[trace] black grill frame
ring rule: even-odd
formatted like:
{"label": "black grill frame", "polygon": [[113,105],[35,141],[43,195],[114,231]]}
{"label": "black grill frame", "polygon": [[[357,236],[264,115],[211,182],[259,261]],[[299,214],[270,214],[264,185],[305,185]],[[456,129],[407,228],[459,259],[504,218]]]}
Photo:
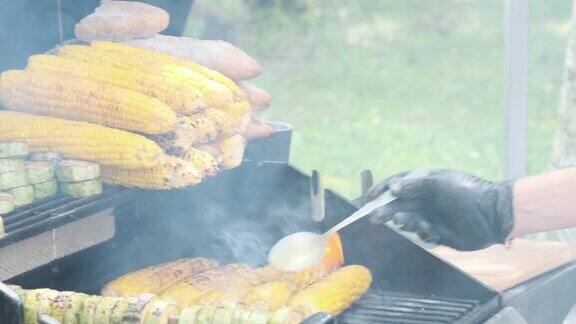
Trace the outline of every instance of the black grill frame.
{"label": "black grill frame", "polygon": [[[116,202],[116,236],[111,240],[13,278],[9,282],[28,288],[48,287],[55,289],[97,293],[103,284],[119,275],[135,269],[183,257],[197,256],[214,257],[223,263],[234,261],[251,261],[236,258],[232,251],[224,251],[213,227],[213,223],[224,224],[218,231],[234,228],[234,218],[251,221],[256,226],[261,226],[276,239],[295,230],[324,230],[357,209],[351,202],[330,190],[325,191],[326,220],[319,223],[300,218],[286,219],[283,210],[290,210],[290,216],[305,215],[310,208],[310,177],[289,164],[276,162],[247,162],[237,169],[226,172],[198,186],[176,191],[142,191],[114,189],[99,198]],[[366,218],[341,232],[348,264],[362,264],[370,268],[374,276],[372,291],[379,294],[369,296],[338,318],[319,313],[305,322],[310,323],[346,322],[356,314],[367,311],[361,303],[379,298],[387,301],[389,306],[408,301],[423,303],[444,303],[448,305],[466,305],[465,310],[447,319],[455,323],[481,323],[503,307],[502,296],[431,253],[393,228],[386,225],[373,225]],[[0,284],[0,323],[21,323],[21,303]],[[94,201],[86,200],[86,207],[76,206],[75,210],[90,213]],[[58,215],[51,215],[46,224],[57,226]],[[220,216],[213,213],[214,206],[222,207]],[[418,309],[403,309],[418,314]],[[386,319],[380,314],[374,314],[381,320]],[[184,245],[183,250],[173,248]],[[27,228],[32,232],[35,226]],[[111,207],[103,203],[101,207]]]}

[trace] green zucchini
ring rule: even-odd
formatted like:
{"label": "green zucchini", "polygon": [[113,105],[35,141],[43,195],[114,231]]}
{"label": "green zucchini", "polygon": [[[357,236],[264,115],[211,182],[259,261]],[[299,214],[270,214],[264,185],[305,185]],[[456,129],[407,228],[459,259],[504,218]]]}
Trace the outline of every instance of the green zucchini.
{"label": "green zucchini", "polygon": [[281,307],[273,313],[269,321],[269,324],[278,324],[299,323],[303,320],[303,316],[300,312],[287,307]]}
{"label": "green zucchini", "polygon": [[250,315],[248,319],[248,323],[255,324],[266,324],[270,318],[270,314],[268,311],[262,310],[253,310]]}
{"label": "green zucchini", "polygon": [[100,296],[88,296],[83,302],[78,312],[78,316],[77,316],[79,324],[94,324],[94,316],[96,308],[98,303],[102,297]]}
{"label": "green zucchini", "polygon": [[211,324],[213,321],[214,312],[216,308],[215,306],[209,305],[203,305],[198,311],[196,315],[195,324]]}
{"label": "green zucchini", "polygon": [[22,159],[12,158],[9,158],[5,159],[0,159],[0,173],[19,171],[24,170],[24,162]]}
{"label": "green zucchini", "polygon": [[128,304],[124,311],[122,315],[122,324],[139,324],[143,322],[144,315],[146,311],[146,307],[154,300],[158,297],[151,294],[141,294],[134,297],[127,297]]}
{"label": "green zucchini", "polygon": [[59,162],[63,159],[61,155],[59,153],[51,152],[33,152],[28,157],[30,161],[48,162],[55,163]]}
{"label": "green zucchini", "polygon": [[228,324],[232,322],[233,315],[233,311],[234,307],[226,306],[217,306],[213,313],[212,319],[213,317],[213,323],[219,323]]}
{"label": "green zucchini", "polygon": [[61,324],[64,320],[64,315],[65,311],[69,305],[71,298],[75,293],[68,291],[60,292],[53,298],[51,298],[50,309],[49,315],[53,318],[61,322]]}
{"label": "green zucchini", "polygon": [[47,182],[31,185],[33,186],[34,194],[34,200],[38,200],[54,196],[58,193],[58,185],[56,181],[52,180]]}
{"label": "green zucchini", "polygon": [[37,184],[47,182],[54,179],[54,165],[48,162],[41,162],[29,161],[25,163],[25,169],[28,175],[29,181],[32,184]]}
{"label": "green zucchini", "polygon": [[39,288],[34,290],[29,290],[24,293],[23,304],[24,320],[25,324],[38,324],[38,302],[37,296],[41,290]]}
{"label": "green zucchini", "polygon": [[0,215],[8,214],[9,213],[14,210],[15,206],[14,196],[8,193],[0,193]]}
{"label": "green zucchini", "polygon": [[33,202],[34,194],[33,186],[29,185],[18,187],[12,188],[7,190],[7,192],[13,195],[14,199],[14,203],[15,207],[17,207],[29,204]]}
{"label": "green zucchini", "polygon": [[89,181],[76,182],[60,183],[60,188],[63,193],[74,198],[79,198],[91,196],[96,195],[102,193],[102,183],[98,180],[87,180]]}
{"label": "green zucchini", "polygon": [[196,316],[196,315],[201,307],[196,305],[194,305],[183,309],[180,314],[178,324],[195,324]]}
{"label": "green zucchini", "polygon": [[29,151],[27,144],[22,142],[3,142],[1,143],[0,144],[0,158],[23,157],[28,155]]}
{"label": "green zucchini", "polygon": [[91,296],[81,293],[73,293],[70,297],[70,299],[64,309],[63,320],[63,324],[75,324],[79,323],[79,314],[85,300],[86,300]]}
{"label": "green zucchini", "polygon": [[94,323],[109,323],[110,321],[113,310],[117,301],[117,297],[101,297],[96,306],[94,314]]}
{"label": "green zucchini", "polygon": [[47,289],[42,289],[42,291],[38,293],[36,297],[38,301],[38,315],[39,317],[43,315],[51,315],[52,309],[51,311],[51,306],[54,300],[56,299],[60,292],[55,290]]}
{"label": "green zucchini", "polygon": [[63,182],[78,182],[96,179],[100,177],[100,168],[99,164],[92,162],[76,160],[65,160],[57,164],[56,170],[56,174],[58,181]]}
{"label": "green zucchini", "polygon": [[29,181],[28,175],[25,170],[19,170],[17,171],[0,173],[0,190],[4,191],[13,188],[28,185]]}

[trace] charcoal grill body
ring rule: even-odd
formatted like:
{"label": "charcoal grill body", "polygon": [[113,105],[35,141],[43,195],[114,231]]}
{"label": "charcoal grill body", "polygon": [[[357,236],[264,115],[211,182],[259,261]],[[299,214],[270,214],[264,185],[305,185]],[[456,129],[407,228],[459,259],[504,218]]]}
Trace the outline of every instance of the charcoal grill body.
{"label": "charcoal grill body", "polygon": [[[245,262],[255,266],[265,263],[268,247],[284,235],[302,230],[323,231],[357,209],[350,202],[332,191],[327,191],[325,195],[326,218],[320,222],[314,222],[308,217],[311,206],[309,176],[289,164],[280,162],[247,162],[237,169],[228,171],[197,186],[175,191],[138,191],[130,201],[116,208],[116,234],[111,240],[12,278],[9,282],[28,288],[45,287],[96,294],[105,283],[129,271],[183,257],[210,257],[222,262]],[[337,320],[346,323],[480,323],[501,309],[504,301],[502,296],[437,257],[387,225],[374,225],[364,218],[341,232],[347,263],[365,265],[373,272],[374,280],[370,292],[356,305],[336,319],[322,313],[309,319],[308,323],[325,323]],[[0,323],[21,323],[21,306],[16,296],[7,292],[5,287],[0,287]]]}

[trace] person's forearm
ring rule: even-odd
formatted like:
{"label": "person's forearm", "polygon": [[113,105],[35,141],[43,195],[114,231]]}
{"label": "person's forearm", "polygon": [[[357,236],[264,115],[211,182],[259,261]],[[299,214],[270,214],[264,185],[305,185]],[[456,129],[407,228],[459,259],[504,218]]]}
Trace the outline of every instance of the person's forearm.
{"label": "person's forearm", "polygon": [[573,167],[554,171],[535,176],[517,180],[514,185],[513,203],[515,224],[510,236],[511,238],[518,237],[528,234],[572,227],[576,227],[576,168]]}

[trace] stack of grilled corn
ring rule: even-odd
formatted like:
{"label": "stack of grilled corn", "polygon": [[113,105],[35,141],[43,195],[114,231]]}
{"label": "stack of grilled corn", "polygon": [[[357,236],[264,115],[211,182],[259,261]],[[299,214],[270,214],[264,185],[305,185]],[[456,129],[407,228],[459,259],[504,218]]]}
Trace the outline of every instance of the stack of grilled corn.
{"label": "stack of grilled corn", "polygon": [[284,273],[267,267],[254,269],[242,264],[230,264],[219,266],[214,261],[201,258],[179,260],[129,273],[111,282],[102,289],[102,296],[90,296],[78,293],[52,291],[48,289],[26,290],[14,287],[23,299],[26,323],[34,323],[40,314],[50,315],[66,324],[73,323],[151,323],[166,324],[170,318],[178,318],[177,323],[185,324],[202,323],[296,323],[317,312],[325,312],[336,315],[350,306],[370,287],[371,273],[364,267],[356,265],[346,266],[336,270],[320,264],[300,273]]}
{"label": "stack of grilled corn", "polygon": [[191,61],[152,51],[110,42],[94,42],[90,46],[68,45],[60,48],[57,55],[37,55],[30,57],[26,69],[6,71],[0,75],[0,106],[13,111],[0,111],[0,141],[21,141],[27,143],[32,151],[50,151],[60,153],[69,158],[93,161],[102,164],[102,178],[104,182],[124,186],[157,189],[176,188],[198,183],[206,176],[213,175],[219,170],[236,167],[241,161],[246,141],[241,135],[251,118],[250,105],[244,98],[243,92],[234,82],[223,75]]}

